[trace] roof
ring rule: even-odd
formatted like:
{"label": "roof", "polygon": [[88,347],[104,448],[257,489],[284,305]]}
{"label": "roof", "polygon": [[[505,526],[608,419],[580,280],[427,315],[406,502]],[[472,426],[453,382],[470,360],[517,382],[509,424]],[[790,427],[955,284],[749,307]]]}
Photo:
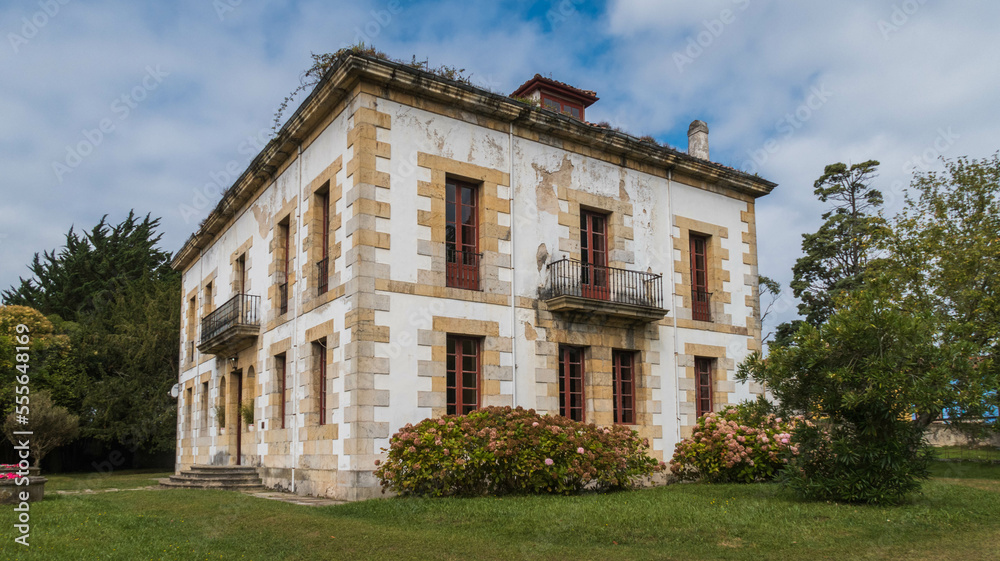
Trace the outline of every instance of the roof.
{"label": "roof", "polygon": [[520,97],[533,90],[537,89],[541,86],[545,86],[562,94],[581,101],[585,107],[590,105],[599,100],[595,91],[580,89],[565,83],[541,76],[540,74],[535,74],[535,76],[524,83],[510,95]]}
{"label": "roof", "polygon": [[[571,117],[541,110],[530,104],[459,81],[450,79],[405,64],[358,53],[347,53],[340,56],[281,128],[222,196],[220,201],[175,255],[171,263],[172,268],[183,270],[194,261],[199,253],[213,244],[215,240],[258,194],[274,181],[283,165],[292,160],[310,132],[323,124],[329,113],[363,81],[446,104],[512,124],[519,129],[526,129],[589,146],[621,161],[623,166],[629,161],[673,170],[755,198],[768,194],[776,184],[755,175],[691,156],[675,149],[651,144],[625,133],[584,122]],[[546,81],[546,85],[571,89],[596,101],[594,92],[585,91],[536,75],[527,85],[536,80]]]}

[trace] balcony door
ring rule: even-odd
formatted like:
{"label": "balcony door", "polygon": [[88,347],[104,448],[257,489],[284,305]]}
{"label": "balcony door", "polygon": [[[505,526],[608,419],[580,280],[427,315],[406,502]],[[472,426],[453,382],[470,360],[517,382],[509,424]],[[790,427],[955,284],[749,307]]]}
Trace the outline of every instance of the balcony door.
{"label": "balcony door", "polygon": [[607,264],[607,215],[581,210],[581,291],[583,297],[605,300],[609,299],[610,294]]}
{"label": "balcony door", "polygon": [[479,254],[478,243],[479,234],[477,189],[475,185],[448,179],[446,186],[446,286],[474,290],[479,290]]}

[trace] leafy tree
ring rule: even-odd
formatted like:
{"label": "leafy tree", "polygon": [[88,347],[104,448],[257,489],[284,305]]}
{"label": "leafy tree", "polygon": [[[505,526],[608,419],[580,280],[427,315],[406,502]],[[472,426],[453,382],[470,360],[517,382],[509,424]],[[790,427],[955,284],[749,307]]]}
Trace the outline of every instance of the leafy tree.
{"label": "leafy tree", "polygon": [[996,415],[1000,338],[1000,153],[981,160],[961,158],[951,161],[944,160],[945,171],[915,175],[905,199],[906,207],[893,221],[890,235],[886,240],[887,258],[878,263],[879,268],[894,279],[901,307],[911,313],[930,312],[936,320],[932,328],[942,344],[965,343],[969,345],[969,356],[976,360],[976,369],[966,373],[974,379],[963,379],[961,371],[955,373],[955,385],[981,388],[987,399],[970,403],[945,400],[921,411],[920,421],[926,425],[946,410],[950,419],[980,417],[989,411]]}
{"label": "leafy tree", "polygon": [[176,401],[168,394],[177,377],[180,315],[180,283],[178,278],[167,282],[143,278],[129,284],[113,296],[107,303],[84,318],[77,341],[88,376],[87,393],[82,405],[86,424],[84,434],[108,442],[116,442],[151,452],[170,450],[175,446]]}
{"label": "leafy tree", "polygon": [[128,216],[120,225],[112,226],[106,222],[107,215],[89,232],[79,236],[72,227],[67,234],[65,246],[60,250],[46,251],[40,256],[36,253],[29,268],[34,278],[20,280],[20,285],[3,291],[3,303],[30,306],[47,315],[56,314],[67,320],[76,321],[79,314],[93,310],[123,286],[136,279],[151,275],[155,278],[169,277],[172,273],[169,266],[170,254],[156,248],[163,235],[154,233],[160,219],[151,219],[149,213],[141,220],[131,210]]}
{"label": "leafy tree", "polygon": [[[878,240],[884,235],[884,222],[877,213],[884,200],[880,191],[870,186],[879,165],[878,161],[870,160],[849,166],[842,163],[829,164],[814,184],[814,192],[822,203],[830,203],[833,207],[822,215],[824,222],[816,233],[803,234],[802,248],[804,255],[797,260],[793,268],[793,279],[790,283],[794,296],[800,299],[799,313],[807,323],[818,327],[833,311],[837,296],[857,288],[862,281],[862,277],[875,253]],[[786,343],[799,324],[784,324],[778,328],[776,344]]]}
{"label": "leafy tree", "polygon": [[[48,354],[31,356],[38,369],[32,379],[34,386],[51,390],[59,403],[81,418],[83,436],[150,452],[172,449],[175,442],[176,403],[169,395],[170,386],[176,382],[179,343],[180,275],[169,267],[170,254],[157,248],[161,235],[155,231],[160,219],[140,218],[131,211],[126,219],[115,227],[108,224],[105,216],[90,232],[78,236],[71,227],[64,248],[35,256],[31,269],[35,276],[2,294],[6,303],[28,303],[49,316],[43,333],[32,350],[49,348]],[[11,403],[0,388],[0,403]],[[0,358],[4,357],[4,343],[0,338]]]}
{"label": "leafy tree", "polygon": [[788,346],[772,348],[766,360],[756,353],[739,367],[739,380],[751,379],[765,384],[785,409],[800,412],[824,429],[796,431],[803,455],[794,461],[790,477],[793,487],[806,497],[878,503],[897,502],[919,485],[918,479],[926,474],[926,454],[921,441],[923,426],[911,420],[913,415],[949,404],[960,407],[976,407],[985,396],[981,377],[972,375],[978,366],[966,341],[942,341],[936,337],[934,315],[929,311],[903,312],[888,281],[877,279],[841,298],[841,306],[820,328],[804,323]]}
{"label": "leafy tree", "polygon": [[[59,327],[35,309],[24,306],[0,306],[0,413],[5,414],[14,409],[15,379],[20,373],[16,367],[20,364],[27,364],[33,388],[50,392],[55,403],[76,411],[80,409],[84,376],[74,351],[69,333],[76,328],[75,324],[64,322],[57,316],[53,316]],[[28,347],[28,363],[15,362],[17,347]],[[17,334],[16,327],[20,324],[28,326],[27,334]],[[26,336],[27,346],[18,340],[19,335]]]}
{"label": "leafy tree", "polygon": [[[782,289],[780,283],[764,275],[759,275],[758,279],[759,289],[759,297],[762,307],[760,321],[762,326],[769,315],[770,315],[775,304],[782,295]],[[774,332],[769,332],[762,337],[763,342],[767,342]],[[768,299],[766,306],[762,303]]]}
{"label": "leafy tree", "polygon": [[19,442],[18,436],[14,435],[15,431],[31,431],[29,446],[34,462],[34,467],[39,467],[44,456],[57,447],[72,441],[79,436],[79,418],[71,414],[65,407],[54,405],[50,393],[43,390],[23,397],[30,398],[28,405],[30,410],[27,424],[18,423],[18,414],[12,412],[7,416],[3,425],[3,431],[8,440],[15,445]]}

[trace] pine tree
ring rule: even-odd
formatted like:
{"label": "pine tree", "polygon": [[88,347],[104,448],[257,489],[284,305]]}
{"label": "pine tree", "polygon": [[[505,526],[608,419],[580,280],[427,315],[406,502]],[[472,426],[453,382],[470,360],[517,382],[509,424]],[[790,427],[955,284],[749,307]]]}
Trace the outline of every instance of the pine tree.
{"label": "pine tree", "polygon": [[[815,326],[821,325],[832,314],[838,297],[857,288],[862,283],[864,274],[871,260],[876,256],[878,241],[884,237],[886,230],[884,221],[879,214],[883,199],[881,192],[869,185],[875,176],[879,162],[874,159],[847,167],[843,162],[826,166],[824,173],[814,184],[814,192],[822,203],[830,203],[832,208],[822,215],[824,222],[816,233],[803,234],[802,248],[803,254],[793,266],[793,279],[790,285],[794,295],[802,301],[798,309],[805,322]],[[785,343],[800,324],[793,322],[778,326],[776,344]]]}

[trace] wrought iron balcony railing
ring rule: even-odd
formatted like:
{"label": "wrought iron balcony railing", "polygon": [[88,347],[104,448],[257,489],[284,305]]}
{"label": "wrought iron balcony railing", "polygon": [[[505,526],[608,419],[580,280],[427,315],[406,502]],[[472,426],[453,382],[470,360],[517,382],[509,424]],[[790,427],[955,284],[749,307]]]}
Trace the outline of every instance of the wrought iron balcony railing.
{"label": "wrought iron balcony railing", "polygon": [[317,280],[318,294],[322,294],[328,291],[329,275],[329,258],[327,257],[317,262]]}
{"label": "wrought iron balcony railing", "polygon": [[697,321],[711,321],[710,306],[711,293],[700,289],[694,289],[692,292],[692,318]]}
{"label": "wrought iron balcony railing", "polygon": [[202,320],[202,326],[199,348],[202,352],[213,353],[220,348],[239,344],[243,338],[256,336],[259,331],[260,321],[260,296],[245,294],[238,294],[212,312]]}
{"label": "wrought iron balcony railing", "polygon": [[458,250],[449,246],[446,250],[446,286],[474,290],[480,290],[480,265],[482,254]]}
{"label": "wrought iron balcony railing", "polygon": [[277,292],[279,315],[283,315],[287,313],[288,309],[288,299],[289,301],[287,273],[278,271],[274,273],[274,279],[277,286]]}
{"label": "wrought iron balcony railing", "polygon": [[[549,283],[542,297],[550,301],[561,297],[564,302],[567,298],[590,300],[593,304],[584,304],[561,302],[557,310],[578,311],[600,308],[602,312],[614,315],[624,315],[652,319],[656,316],[662,318],[666,312],[663,308],[663,298],[662,275],[583,263],[577,260],[564,259],[548,264]],[[629,308],[620,314],[604,304],[616,305]]]}

